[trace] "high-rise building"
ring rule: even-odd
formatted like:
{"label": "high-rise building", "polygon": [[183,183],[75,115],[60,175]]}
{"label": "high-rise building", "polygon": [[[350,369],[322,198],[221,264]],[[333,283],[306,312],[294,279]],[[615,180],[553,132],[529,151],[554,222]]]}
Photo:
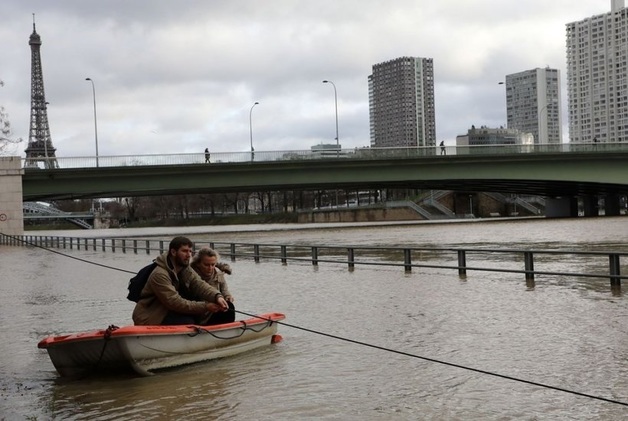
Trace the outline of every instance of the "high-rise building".
{"label": "high-rise building", "polygon": [[533,134],[534,143],[561,143],[561,126],[560,75],[559,70],[548,68],[538,68],[508,75],[506,77],[507,124],[509,129],[515,129],[521,132]]}
{"label": "high-rise building", "polygon": [[371,147],[390,147],[433,146],[436,142],[433,62],[432,58],[402,57],[396,59],[373,65],[372,74],[368,77],[369,89],[369,102]]}
{"label": "high-rise building", "polygon": [[567,49],[567,72],[569,127],[569,134],[571,142],[628,142],[628,11],[623,0],[611,0],[611,12],[598,15],[566,25]]}

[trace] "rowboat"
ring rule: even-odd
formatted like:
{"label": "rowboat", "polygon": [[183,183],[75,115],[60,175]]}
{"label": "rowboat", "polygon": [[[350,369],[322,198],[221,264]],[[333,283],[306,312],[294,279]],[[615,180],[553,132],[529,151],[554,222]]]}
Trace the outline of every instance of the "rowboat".
{"label": "rowboat", "polygon": [[158,370],[235,355],[281,341],[281,336],[277,334],[278,321],[285,319],[285,315],[280,313],[266,313],[247,319],[225,324],[208,326],[189,325],[171,326],[129,326],[119,327],[112,325],[106,329],[44,338],[38,344],[38,348],[46,349],[53,364],[60,376],[77,378],[99,373],[111,373],[128,372],[146,376],[151,375]]}

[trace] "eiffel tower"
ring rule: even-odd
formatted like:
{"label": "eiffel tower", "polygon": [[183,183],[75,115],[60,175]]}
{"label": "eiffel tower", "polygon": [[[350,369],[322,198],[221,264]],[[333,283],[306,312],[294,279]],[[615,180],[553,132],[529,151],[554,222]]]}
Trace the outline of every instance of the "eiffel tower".
{"label": "eiffel tower", "polygon": [[41,37],[36,33],[34,15],[33,16],[33,32],[30,36],[29,44],[31,48],[31,112],[29,138],[27,149],[25,151],[26,155],[25,168],[38,168],[38,162],[42,162],[45,169],[58,168],[58,165],[55,154],[56,149],[52,146],[47,114],[47,103],[45,100],[43,77],[40,52],[41,43]]}

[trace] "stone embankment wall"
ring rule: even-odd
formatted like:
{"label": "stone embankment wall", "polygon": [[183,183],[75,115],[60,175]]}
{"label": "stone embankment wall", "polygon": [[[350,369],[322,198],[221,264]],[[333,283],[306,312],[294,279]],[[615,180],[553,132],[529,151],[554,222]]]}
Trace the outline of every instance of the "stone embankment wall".
{"label": "stone embankment wall", "polygon": [[370,208],[354,208],[321,210],[299,213],[298,218],[298,223],[314,223],[337,222],[359,222],[384,221],[424,220],[424,218],[414,210],[409,208]]}
{"label": "stone embankment wall", "polygon": [[0,157],[0,232],[9,235],[22,235],[24,231],[23,206],[22,174],[21,161],[20,157]]}
{"label": "stone embankment wall", "polygon": [[[372,205],[367,207],[353,208],[322,209],[298,213],[298,223],[352,222],[389,221],[424,220],[425,218],[413,209],[409,207],[403,207],[387,208],[383,205]],[[483,193],[452,193],[437,200],[441,205],[451,210],[456,218],[484,218],[514,216],[539,216],[522,207],[513,207],[513,204],[502,201]],[[435,215],[437,219],[449,218],[436,211]]]}

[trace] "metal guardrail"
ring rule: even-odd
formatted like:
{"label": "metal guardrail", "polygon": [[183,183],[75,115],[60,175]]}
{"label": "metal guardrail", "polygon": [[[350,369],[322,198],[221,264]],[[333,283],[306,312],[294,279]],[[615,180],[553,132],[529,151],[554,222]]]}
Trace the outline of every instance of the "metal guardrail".
{"label": "metal guardrail", "polygon": [[214,165],[224,163],[252,163],[280,161],[352,159],[368,160],[379,159],[402,159],[427,157],[445,159],[457,156],[474,155],[496,155],[566,153],[595,153],[628,152],[628,142],[609,142],[607,143],[580,143],[516,145],[512,144],[494,145],[446,146],[447,155],[440,155],[436,146],[396,148],[379,148],[369,147],[350,149],[327,149],[323,151],[309,150],[237,152],[211,152],[211,163],[205,163],[205,153],[132,155],[104,156],[52,157],[23,158],[23,168],[28,171],[46,168],[60,169],[81,168],[138,166],[188,165],[192,164],[205,165]]}
{"label": "metal guardrail", "polygon": [[[352,270],[357,266],[383,266],[402,267],[407,274],[418,268],[456,270],[461,278],[471,271],[522,274],[527,282],[534,282],[536,276],[561,276],[609,279],[612,293],[621,293],[621,280],[628,277],[621,274],[621,259],[628,257],[628,252],[555,250],[488,249],[468,248],[381,247],[265,244],[213,242],[198,241],[195,245],[196,249],[206,246],[218,250],[223,257],[235,261],[239,259],[251,259],[259,264],[262,260],[277,261],[286,264],[290,262],[307,263],[316,266],[322,263],[341,264]],[[96,250],[137,254],[141,252],[147,254],[164,252],[169,241],[150,239],[128,238],[85,238],[29,235],[11,236],[0,233],[0,245],[85,250]],[[584,266],[595,269],[599,272],[572,272],[553,269],[558,265],[551,261],[551,257],[560,257],[559,262],[569,262],[570,267]],[[535,262],[548,267],[544,270],[535,269]],[[475,264],[468,264],[472,259]]]}

